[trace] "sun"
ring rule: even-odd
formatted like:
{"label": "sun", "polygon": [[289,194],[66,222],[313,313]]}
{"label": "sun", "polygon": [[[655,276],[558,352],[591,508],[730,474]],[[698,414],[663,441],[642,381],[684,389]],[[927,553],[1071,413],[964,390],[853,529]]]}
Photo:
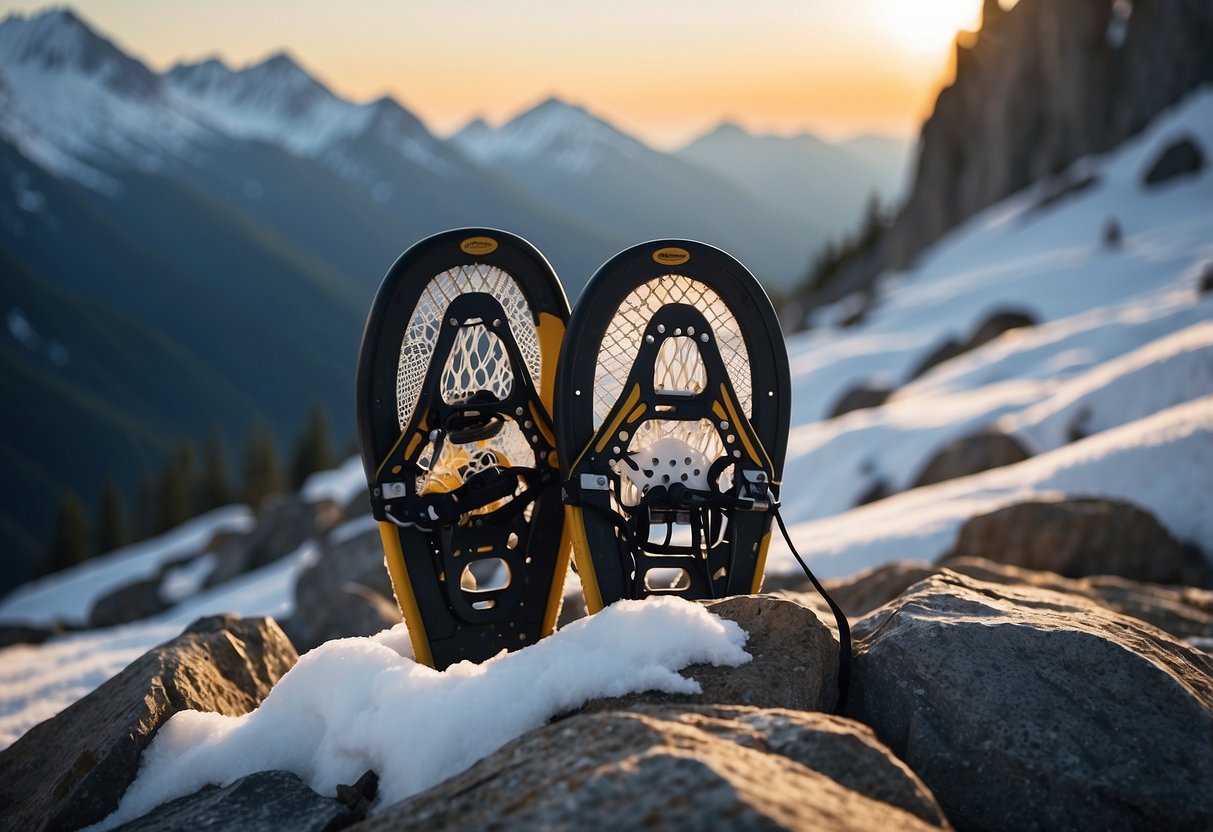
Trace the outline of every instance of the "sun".
{"label": "sun", "polygon": [[982,0],[884,0],[876,4],[874,11],[882,28],[899,44],[910,51],[924,54],[946,52],[951,45],[958,31],[976,29],[980,23]]}

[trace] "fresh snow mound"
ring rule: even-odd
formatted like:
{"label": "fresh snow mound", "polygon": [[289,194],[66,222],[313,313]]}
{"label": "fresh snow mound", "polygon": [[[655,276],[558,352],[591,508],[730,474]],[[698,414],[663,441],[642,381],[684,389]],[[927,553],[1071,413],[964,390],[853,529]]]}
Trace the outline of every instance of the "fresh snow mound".
{"label": "fresh snow mound", "polygon": [[193,711],[179,712],[162,727],[143,756],[139,775],[123,798],[117,811],[95,828],[108,829],[150,811],[154,806],[212,783],[228,783],[259,770],[290,770],[322,794],[333,794],[338,784],[353,782],[369,768],[380,775],[378,806],[390,805],[438,783],[557,714],[578,707],[593,698],[651,690],[679,693],[700,693],[700,685],[677,671],[694,663],[740,666],[751,658],[742,648],[748,636],[736,623],[720,619],[697,604],[674,598],[619,602],[519,652],[503,653],[479,666],[464,661],[441,673],[403,656],[390,645],[399,640],[399,626],[382,637],[334,640],[306,654],[278,683],[258,709],[240,718]]}

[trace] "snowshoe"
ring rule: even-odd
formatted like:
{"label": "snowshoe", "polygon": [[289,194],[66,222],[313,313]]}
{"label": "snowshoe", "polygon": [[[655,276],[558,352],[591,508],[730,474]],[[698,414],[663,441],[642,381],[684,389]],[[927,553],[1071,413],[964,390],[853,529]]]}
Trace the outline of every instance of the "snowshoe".
{"label": "snowshoe", "polygon": [[357,377],[357,421],[363,464],[392,582],[419,661],[441,669],[461,660],[482,661],[500,652],[529,645],[553,631],[568,565],[568,539],[564,536],[551,412],[557,356],[570,312],[556,273],[537,249],[517,236],[491,229],[460,229],[432,236],[407,250],[389,270],[370,310],[362,342]]}
{"label": "snowshoe", "polygon": [[698,600],[759,591],[790,426],[790,380],[786,348],[774,310],[759,283],[744,266],[720,249],[692,241],[664,240],[631,247],[603,265],[588,284],[571,319],[559,362],[555,414],[567,527],[572,535],[575,561],[590,613],[617,600],[669,594]]}

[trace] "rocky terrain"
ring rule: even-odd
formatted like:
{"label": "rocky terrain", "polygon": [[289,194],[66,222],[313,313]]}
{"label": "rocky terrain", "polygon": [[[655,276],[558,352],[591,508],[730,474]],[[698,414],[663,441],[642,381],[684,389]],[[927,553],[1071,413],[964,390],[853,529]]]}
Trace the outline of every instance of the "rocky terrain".
{"label": "rocky terrain", "polygon": [[[838,714],[837,641],[807,580],[772,579],[768,594],[708,603],[710,610],[748,630],[751,662],[736,668],[693,666],[686,673],[702,683],[702,694],[641,694],[596,700],[508,743],[469,769],[398,804],[377,804],[375,772],[326,795],[315,794],[295,772],[266,772],[209,787],[161,806],[121,829],[536,828],[783,828],[1019,830],[1048,828],[1208,829],[1213,822],[1213,658],[1201,648],[1213,647],[1213,591],[1106,576],[1071,577],[955,553],[944,564],[896,563],[829,585],[851,619],[855,640],[850,695]],[[78,829],[108,816],[136,774],[141,752],[169,716],[185,708],[235,715],[252,710],[298,659],[296,647],[274,619],[204,618],[0,753],[0,808],[4,829]],[[357,563],[354,541],[332,549],[316,570]],[[370,616],[343,630],[370,633],[381,624]],[[1014,541],[1004,551],[987,543],[990,556],[1014,555]],[[336,585],[334,604],[351,591]]]}

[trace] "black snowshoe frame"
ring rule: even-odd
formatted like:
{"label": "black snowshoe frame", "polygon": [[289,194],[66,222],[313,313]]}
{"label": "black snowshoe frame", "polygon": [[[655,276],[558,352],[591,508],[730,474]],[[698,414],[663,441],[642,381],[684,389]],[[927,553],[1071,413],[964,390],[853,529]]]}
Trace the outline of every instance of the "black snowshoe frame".
{"label": "black snowshoe frame", "polygon": [[[684,240],[661,240],[629,248],[604,265],[589,283],[570,322],[560,359],[556,419],[566,516],[588,609],[593,612],[619,599],[665,594],[700,600],[759,591],[773,514],[776,505],[790,418],[790,385],[786,349],[771,304],[755,278],[737,260],[711,246]],[[620,395],[604,418],[595,424],[593,388],[597,363],[612,320],[633,291],[653,281],[674,281],[680,277],[708,287],[733,318],[748,355],[749,413],[744,407],[728,371],[717,329],[697,305],[678,301],[661,304],[649,315]],[[646,456],[628,443],[651,422],[650,434],[678,422],[713,431],[719,455],[705,472],[665,455]],[[655,383],[655,366],[662,354],[681,348],[686,355],[691,341],[698,361],[695,382],[673,390]],[[649,484],[628,505],[625,467],[639,472]],[[699,486],[687,482],[692,472]]]}
{"label": "black snowshoe frame", "polygon": [[[551,412],[556,360],[568,315],[568,303],[550,264],[524,239],[495,229],[452,230],[423,240],[404,253],[389,270],[374,301],[363,337],[357,380],[358,428],[363,463],[393,585],[418,659],[439,669],[462,660],[482,661],[502,651],[530,645],[554,629],[568,563],[568,540],[552,530],[561,528],[557,459]],[[488,291],[460,291],[435,315],[436,334],[410,414],[402,428],[398,386],[411,322],[416,322],[420,300],[432,281],[458,269],[500,270],[524,295],[540,352],[541,378],[532,379],[501,299]],[[507,391],[475,388],[468,370],[463,394],[447,401],[441,382],[459,340],[485,351],[490,339],[509,381]],[[534,458],[518,464],[492,445],[507,430]],[[440,459],[466,460],[436,476]]]}

